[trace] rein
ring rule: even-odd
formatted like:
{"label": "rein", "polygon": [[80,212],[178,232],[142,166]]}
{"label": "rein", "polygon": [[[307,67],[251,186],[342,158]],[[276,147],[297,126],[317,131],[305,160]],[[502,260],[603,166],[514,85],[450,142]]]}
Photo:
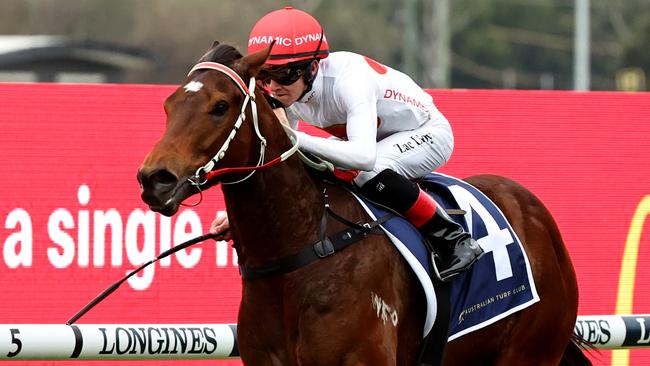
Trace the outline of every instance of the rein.
{"label": "rein", "polygon": [[168,249],[160,254],[156,257],[144,263],[133,271],[128,274],[124,277],[107,288],[98,295],[89,303],[66,322],[66,325],[71,325],[121,286],[126,281],[131,277],[138,273],[146,267],[183,249],[209,239],[216,238],[216,234],[209,233],[194,238]]}
{"label": "rein", "polygon": [[[222,184],[235,184],[240,183],[248,179],[258,170],[265,169],[284,161],[298,151],[299,141],[297,134],[292,130],[287,128],[283,125],[289,136],[293,146],[288,150],[269,162],[264,163],[265,152],[267,141],[260,132],[255,93],[256,82],[254,77],[251,77],[247,86],[241,77],[233,70],[227,66],[216,62],[202,62],[195,65],[188,74],[188,76],[198,70],[214,70],[223,73],[231,79],[245,96],[238,118],[232,130],[221,147],[213,157],[204,165],[197,169],[194,175],[188,178],[189,183],[195,186],[201,191],[200,187],[216,176],[231,173],[243,173],[250,172],[247,176],[238,181],[232,182],[222,182]],[[255,166],[214,169],[219,160],[223,159],[230,145],[230,143],[235,137],[240,127],[246,119],[246,108],[250,102],[253,124],[256,134],[260,141],[260,158]]]}
{"label": "rein", "polygon": [[[384,234],[378,226],[395,217],[395,213],[390,213],[374,221],[362,224],[351,222],[333,211],[329,204],[327,192],[324,188],[323,193],[324,210],[319,229],[320,240],[306,246],[297,253],[277,259],[259,267],[239,267],[241,275],[244,280],[250,280],[282,274],[289,273],[312,263],[318,260],[326,258],[340,250],[365,238],[370,234]],[[163,252],[154,258],[144,263],[121,279],[114,283],[104,290],[65,323],[71,325],[119,288],[123,283],[146,267],[160,260],[188,247],[216,237],[216,234],[209,233],[194,238],[173,247]],[[326,237],[327,220],[329,216],[348,226],[348,228]]]}

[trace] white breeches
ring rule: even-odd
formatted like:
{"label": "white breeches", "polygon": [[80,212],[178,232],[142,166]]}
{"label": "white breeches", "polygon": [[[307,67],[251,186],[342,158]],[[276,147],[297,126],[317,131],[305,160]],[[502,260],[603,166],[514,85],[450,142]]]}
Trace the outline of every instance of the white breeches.
{"label": "white breeches", "polygon": [[397,132],[377,142],[377,159],[374,169],[370,171],[362,171],[353,181],[360,187],[385,169],[391,169],[397,173],[410,179],[420,178],[445,164],[449,159],[453,150],[454,140],[450,124],[445,120],[437,122],[431,121],[416,129],[407,131]]}

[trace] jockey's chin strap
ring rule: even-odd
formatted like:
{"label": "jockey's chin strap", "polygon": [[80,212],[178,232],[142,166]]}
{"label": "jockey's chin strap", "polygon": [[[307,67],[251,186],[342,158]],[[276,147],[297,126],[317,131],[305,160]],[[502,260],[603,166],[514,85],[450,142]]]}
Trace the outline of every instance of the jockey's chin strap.
{"label": "jockey's chin strap", "polygon": [[[189,183],[195,186],[200,190],[200,187],[216,176],[231,173],[249,173],[245,178],[232,182],[222,182],[222,184],[234,184],[243,182],[252,176],[256,171],[270,167],[284,161],[296,152],[299,146],[299,142],[298,135],[292,130],[284,126],[293,146],[288,150],[269,162],[264,163],[264,159],[267,142],[260,132],[255,93],[256,82],[254,77],[251,77],[247,86],[241,77],[232,69],[222,64],[213,62],[202,62],[195,65],[187,75],[191,75],[194,71],[208,69],[215,70],[223,73],[233,80],[245,97],[241,107],[239,116],[233,128],[223,144],[214,156],[204,165],[197,169],[196,173],[188,179]],[[255,166],[214,169],[219,160],[222,160],[232,141],[246,118],[245,111],[250,101],[254,129],[260,141],[260,158]]]}

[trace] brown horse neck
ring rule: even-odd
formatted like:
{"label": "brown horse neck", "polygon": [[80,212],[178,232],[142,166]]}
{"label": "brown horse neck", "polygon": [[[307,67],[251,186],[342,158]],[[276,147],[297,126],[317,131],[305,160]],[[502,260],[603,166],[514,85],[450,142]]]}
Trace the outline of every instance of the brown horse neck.
{"label": "brown horse neck", "polygon": [[[323,209],[323,201],[320,189],[303,165],[296,154],[277,165],[257,172],[244,182],[236,184],[222,186],[232,232],[234,245],[237,250],[240,264],[246,266],[258,266],[270,260],[294,253],[310,242],[315,241],[318,235],[318,229]],[[271,116],[260,110],[260,126],[267,141],[266,161],[273,159],[289,149],[291,145],[289,138],[271,112]]]}

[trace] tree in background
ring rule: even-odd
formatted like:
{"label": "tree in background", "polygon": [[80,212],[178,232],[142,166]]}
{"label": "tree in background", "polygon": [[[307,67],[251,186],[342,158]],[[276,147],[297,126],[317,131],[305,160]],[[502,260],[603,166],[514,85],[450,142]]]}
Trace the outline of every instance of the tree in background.
{"label": "tree in background", "polygon": [[[419,55],[415,76],[420,80],[427,80],[427,71],[436,67],[432,52],[441,52],[442,47],[424,53],[419,47],[427,37],[427,25],[435,21],[428,9],[432,3],[447,2],[450,8],[449,27],[450,39],[448,51],[452,60],[452,86],[476,88],[570,89],[573,85],[574,12],[575,0],[484,0],[479,2],[471,0],[404,0],[401,2],[416,7],[415,17],[408,19],[405,24],[416,21],[419,38],[412,50]],[[646,48],[648,31],[639,26],[650,16],[650,0],[591,0],[591,76],[593,89],[606,90],[616,89],[616,71],[630,63],[623,54],[632,54],[637,60],[650,52]]]}
{"label": "tree in background", "polygon": [[[364,54],[390,66],[404,70],[426,87],[556,89],[572,88],[573,54],[574,0],[356,0],[297,0],[291,1],[261,0],[244,2],[235,0],[150,0],[146,1],[114,0],[3,0],[0,13],[0,34],[57,34],[98,41],[114,42],[147,49],[163,57],[166,63],[162,69],[130,76],[129,82],[156,83],[176,83],[201,54],[216,40],[231,44],[245,53],[248,33],[255,21],[269,11],[289,4],[313,13],[324,26],[333,50],[351,50]],[[649,0],[591,0],[591,77],[593,89],[608,90],[615,89],[617,71],[623,67],[639,67],[649,72],[650,4]],[[448,12],[449,17],[439,17],[441,10]],[[450,75],[450,82],[439,75]]]}

